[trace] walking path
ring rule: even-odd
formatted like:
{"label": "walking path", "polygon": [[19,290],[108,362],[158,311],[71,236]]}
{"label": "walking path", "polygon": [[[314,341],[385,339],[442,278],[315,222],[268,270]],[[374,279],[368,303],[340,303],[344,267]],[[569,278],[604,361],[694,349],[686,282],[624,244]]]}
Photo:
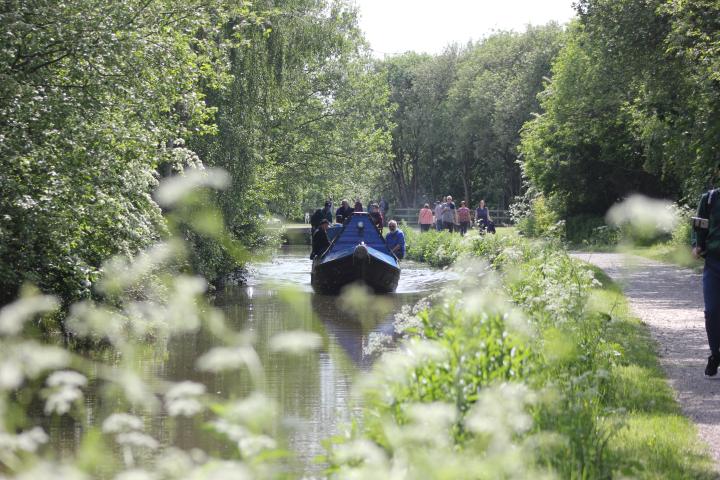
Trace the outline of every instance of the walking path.
{"label": "walking path", "polygon": [[704,379],[704,367],[709,354],[704,326],[703,301],[701,275],[692,271],[639,257],[610,253],[576,253],[574,257],[596,265],[622,286],[634,314],[647,324],[654,339],[658,342],[660,363],[676,393],[676,397],[684,413],[696,423],[701,438],[708,446],[716,464],[720,463],[720,381]]}

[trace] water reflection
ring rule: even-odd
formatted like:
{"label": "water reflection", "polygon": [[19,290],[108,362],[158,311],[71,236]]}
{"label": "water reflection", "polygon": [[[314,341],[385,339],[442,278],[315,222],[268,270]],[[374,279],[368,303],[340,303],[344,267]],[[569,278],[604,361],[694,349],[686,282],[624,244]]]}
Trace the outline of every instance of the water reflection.
{"label": "water reflection", "polygon": [[[257,335],[259,352],[267,370],[268,393],[280,403],[285,420],[284,425],[291,427],[288,433],[288,442],[304,464],[306,473],[317,473],[322,467],[311,462],[314,457],[324,453],[321,444],[322,440],[337,434],[339,427],[351,419],[350,403],[351,385],[358,372],[369,367],[373,359],[362,350],[372,332],[391,334],[394,313],[404,305],[413,303],[449,281],[452,274],[409,261],[403,262],[398,293],[383,297],[390,302],[390,313],[361,323],[354,314],[342,309],[338,297],[313,294],[310,285],[310,263],[307,248],[291,247],[282,250],[270,260],[253,267],[248,287],[226,290],[217,302],[225,311],[230,322],[237,328],[249,328]],[[325,340],[323,350],[304,359],[288,358],[267,353],[267,342],[272,335],[281,331],[297,328],[320,332]],[[290,309],[279,300],[278,293],[288,286],[300,290],[303,301],[295,303]]]}

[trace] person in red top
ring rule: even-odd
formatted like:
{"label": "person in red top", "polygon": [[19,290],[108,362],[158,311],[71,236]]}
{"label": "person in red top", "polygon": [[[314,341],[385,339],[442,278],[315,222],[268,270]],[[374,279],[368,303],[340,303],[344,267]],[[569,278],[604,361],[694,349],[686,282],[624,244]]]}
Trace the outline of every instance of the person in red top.
{"label": "person in red top", "polygon": [[433,223],[433,211],[430,209],[429,204],[426,203],[419,213],[418,222],[420,226],[421,232],[425,232],[429,231],[430,227]]}
{"label": "person in red top", "polygon": [[382,233],[384,224],[384,220],[379,208],[379,204],[374,203],[369,206],[369,216],[374,224],[375,224],[381,235]]}
{"label": "person in red top", "polygon": [[460,232],[463,237],[467,232],[467,230],[471,220],[470,215],[470,211],[467,207],[465,201],[461,201],[461,205],[457,212],[457,216],[460,227]]}

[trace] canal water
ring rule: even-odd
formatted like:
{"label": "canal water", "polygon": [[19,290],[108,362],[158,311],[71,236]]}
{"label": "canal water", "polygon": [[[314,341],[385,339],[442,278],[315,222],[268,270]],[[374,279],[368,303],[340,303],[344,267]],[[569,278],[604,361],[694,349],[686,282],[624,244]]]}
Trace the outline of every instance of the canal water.
{"label": "canal water", "polygon": [[[311,262],[308,258],[308,247],[290,246],[279,251],[268,261],[254,266],[247,286],[226,290],[215,303],[225,310],[228,321],[236,328],[246,328],[254,332],[257,339],[257,348],[266,369],[266,393],[280,404],[283,426],[290,449],[296,454],[306,473],[317,473],[323,468],[312,460],[325,452],[321,441],[339,433],[342,426],[348,424],[352,416],[351,388],[354,380],[359,373],[370,368],[374,357],[364,350],[372,333],[392,334],[394,314],[404,305],[411,305],[446,284],[452,277],[451,273],[410,261],[403,261],[401,277],[396,294],[367,298],[370,303],[387,303],[382,309],[370,304],[364,312],[372,312],[366,316],[345,307],[339,297],[313,294],[310,284]],[[315,331],[323,336],[325,346],[318,352],[309,353],[303,358],[268,353],[267,344],[272,335],[287,329],[302,329]],[[283,299],[289,287],[293,293],[292,300]]]}
{"label": "canal water", "polygon": [[[428,294],[443,287],[452,277],[451,273],[410,261],[404,261],[397,294],[367,297],[359,308],[349,309],[339,297],[315,295],[310,286],[309,246],[289,246],[277,251],[270,259],[252,266],[247,286],[227,288],[216,295],[215,306],[224,311],[228,323],[234,330],[250,332],[265,370],[262,391],[276,403],[279,413],[275,433],[292,456],[288,466],[299,476],[319,476],[324,468],[315,458],[325,453],[323,441],[341,432],[341,428],[349,423],[358,404],[351,399],[352,385],[359,374],[371,367],[373,357],[363,349],[373,333],[391,334],[394,315],[404,305],[411,305]],[[253,389],[246,372],[216,374],[199,372],[194,368],[197,358],[217,344],[210,335],[197,333],[172,339],[165,345],[148,345],[138,369],[162,381],[192,380],[204,384],[208,392],[223,397],[243,397]],[[188,420],[168,417],[160,412],[145,417],[146,430],[163,444],[173,444],[185,449],[197,447],[217,453],[228,448],[227,442],[220,441],[203,432],[199,420]],[[321,334],[323,341],[321,349],[297,357],[271,351],[269,342],[273,335],[288,330],[306,330]],[[48,427],[54,444],[59,445],[60,454],[79,448],[80,428],[65,418]],[[87,397],[88,415],[103,418],[111,413],[91,391]]]}

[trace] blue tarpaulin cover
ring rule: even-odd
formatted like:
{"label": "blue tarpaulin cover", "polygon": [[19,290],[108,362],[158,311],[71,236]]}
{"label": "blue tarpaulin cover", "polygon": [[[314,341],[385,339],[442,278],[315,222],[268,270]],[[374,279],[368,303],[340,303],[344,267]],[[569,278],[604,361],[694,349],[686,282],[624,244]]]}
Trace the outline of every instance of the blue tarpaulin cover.
{"label": "blue tarpaulin cover", "polygon": [[[350,220],[343,228],[325,255],[322,259],[322,263],[334,260],[352,254],[356,246],[363,241],[368,248],[368,253],[374,257],[397,267],[398,263],[396,259],[389,250],[383,238],[374,225],[366,212],[354,213]],[[361,222],[363,226],[362,230],[358,227]]]}

